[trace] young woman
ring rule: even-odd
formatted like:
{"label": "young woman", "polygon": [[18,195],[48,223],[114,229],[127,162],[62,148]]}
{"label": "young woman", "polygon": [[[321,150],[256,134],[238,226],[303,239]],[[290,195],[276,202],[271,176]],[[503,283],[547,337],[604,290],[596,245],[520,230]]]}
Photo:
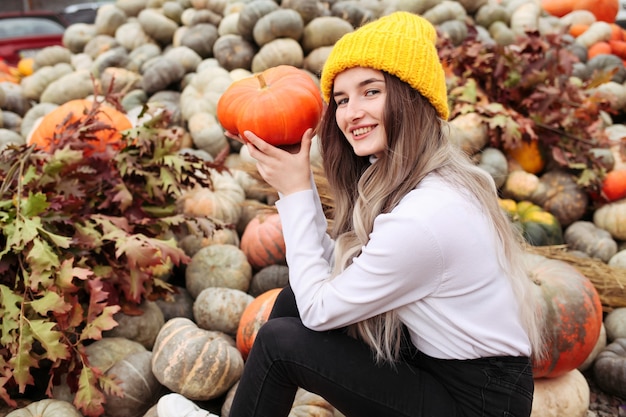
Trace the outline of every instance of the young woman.
{"label": "young woman", "polygon": [[271,146],[251,132],[244,132],[244,139],[262,177],[279,192],[280,199],[276,204],[282,220],[291,284],[280,293],[269,321],[261,328],[249,356],[232,405],[230,417],[269,417],[288,416],[298,386],[320,395],[348,417],[391,416],[467,417],[502,416],[529,417],[533,398],[532,354],[541,354],[541,334],[528,278],[522,263],[520,238],[498,205],[496,188],[490,176],[472,163],[448,138],[447,119],[449,114],[444,73],[435,48],[436,30],[427,20],[410,13],[396,12],[364,26],[338,40],[327,60],[321,76],[321,90],[328,107],[318,132],[325,173],[334,196],[333,226],[330,235],[310,171],[309,154],[313,132],[305,132],[299,151],[291,152]]}

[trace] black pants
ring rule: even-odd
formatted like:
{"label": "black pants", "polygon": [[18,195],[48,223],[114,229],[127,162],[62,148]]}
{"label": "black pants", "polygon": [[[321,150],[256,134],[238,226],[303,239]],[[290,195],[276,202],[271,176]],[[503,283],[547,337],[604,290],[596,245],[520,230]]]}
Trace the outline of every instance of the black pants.
{"label": "black pants", "polygon": [[247,361],[231,408],[230,417],[288,417],[297,388],[301,387],[322,396],[347,417],[390,417],[395,416],[418,417],[488,417],[529,417],[531,412],[533,389],[532,369],[528,358],[504,357],[483,358],[474,360],[442,360],[429,357],[412,348],[405,352],[405,360],[393,365],[376,365],[369,347],[362,342],[349,337],[342,329],[320,332],[309,330],[301,323],[291,289],[287,287],[279,294],[269,321],[261,327]]}

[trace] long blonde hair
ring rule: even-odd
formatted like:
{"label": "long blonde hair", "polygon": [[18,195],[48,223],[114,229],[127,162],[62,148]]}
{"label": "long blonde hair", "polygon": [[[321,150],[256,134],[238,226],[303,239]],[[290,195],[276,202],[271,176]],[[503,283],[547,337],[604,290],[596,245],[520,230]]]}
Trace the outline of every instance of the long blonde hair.
{"label": "long blonde hair", "polygon": [[[384,72],[387,94],[384,121],[388,144],[387,149],[374,165],[369,162],[369,158],[356,155],[338,127],[335,118],[336,105],[332,99],[320,125],[320,140],[323,165],[334,200],[334,213],[332,235],[336,239],[334,277],[346,268],[367,242],[377,215],[391,211],[407,193],[414,189],[427,174],[437,171],[446,180],[474,195],[492,220],[503,250],[499,262],[509,273],[512,287],[519,301],[521,318],[531,342],[535,356],[544,351],[535,299],[532,294],[531,282],[523,265],[521,237],[499,205],[495,183],[488,173],[475,165],[459,148],[448,140],[448,124],[439,118],[433,106],[417,91],[393,75]],[[393,310],[350,326],[351,333],[365,341],[372,349],[378,361],[394,362],[398,359],[403,335],[402,324]]]}

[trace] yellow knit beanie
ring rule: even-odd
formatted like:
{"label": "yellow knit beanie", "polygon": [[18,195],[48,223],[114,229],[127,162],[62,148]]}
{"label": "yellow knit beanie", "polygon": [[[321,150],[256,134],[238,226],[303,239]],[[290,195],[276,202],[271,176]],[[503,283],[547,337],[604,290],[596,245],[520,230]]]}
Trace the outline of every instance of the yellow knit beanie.
{"label": "yellow knit beanie", "polygon": [[429,21],[415,14],[407,12],[394,12],[367,24],[344,36],[336,42],[323,67],[320,86],[324,101],[329,102],[334,79],[340,72],[353,67],[366,67],[384,71],[396,76],[409,84],[429,100],[442,119],[447,120],[449,116],[445,75],[435,44],[437,35],[435,28]]}

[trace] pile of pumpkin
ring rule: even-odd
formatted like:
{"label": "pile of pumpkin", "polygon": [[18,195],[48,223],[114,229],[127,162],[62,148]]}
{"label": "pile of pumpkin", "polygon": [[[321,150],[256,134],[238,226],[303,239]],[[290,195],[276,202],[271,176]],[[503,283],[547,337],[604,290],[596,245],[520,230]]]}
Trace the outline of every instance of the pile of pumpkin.
{"label": "pile of pumpkin", "polygon": [[[182,130],[180,147],[212,161],[225,155],[230,172],[215,172],[212,189],[194,188],[180,199],[178,209],[188,214],[213,218],[228,225],[211,235],[175,236],[191,259],[182,277],[170,277],[179,291],[168,300],[144,301],[141,316],[117,314],[118,326],[88,348],[91,364],[119,379],[126,396],[106,395],[105,416],[155,416],[154,403],[163,392],[176,391],[225,416],[256,331],[266,318],[277,291],[288,282],[280,222],[271,207],[276,197],[247,172],[252,161],[243,149],[224,135],[223,117],[218,120],[218,101],[235,82],[280,66],[299,67],[315,82],[328,52],[338,38],[363,23],[395,10],[406,10],[424,15],[454,42],[463,42],[469,21],[485,40],[508,46],[529,29],[547,34],[567,27],[583,50],[577,72],[582,79],[599,66],[613,74],[609,81],[597,88],[612,96],[615,114],[622,116],[626,107],[625,66],[617,51],[593,56],[592,45],[619,39],[611,18],[597,13],[603,6],[583,7],[582,1],[572,1],[569,12],[548,14],[547,1],[433,0],[281,0],[174,0],[119,0],[100,9],[94,24],[74,24],[66,30],[63,47],[47,47],[0,85],[0,147],[10,143],[34,143],[44,147],[70,105],[76,115],[95,90],[118,96],[127,113],[115,115],[120,130],[145,121],[144,106],[152,112],[170,111],[172,128]],[[476,161],[493,175],[503,194],[502,206],[523,229],[530,244],[538,246],[565,243],[582,256],[597,259],[614,269],[626,268],[626,161],[621,150],[626,128],[606,115],[601,123],[612,144],[607,146],[612,162],[603,191],[606,202],[589,217],[589,198],[570,174],[527,164],[512,151],[488,147],[485,138],[473,138],[468,150],[480,158]],[[607,391],[626,398],[623,370],[626,341],[626,305],[602,305],[600,295],[587,278],[569,264],[533,254],[533,276],[546,291],[554,286],[556,295],[538,292],[550,313],[562,307],[566,315],[553,319],[548,330],[554,337],[548,361],[536,365],[537,391],[533,415],[584,416],[589,404],[589,388],[581,371],[593,369],[598,383]],[[55,388],[55,399],[38,402],[13,412],[10,417],[33,415],[37,407],[68,416],[81,415],[71,404],[74,394],[64,385]],[[338,414],[323,398],[301,390],[294,404],[292,415],[331,416]],[[114,145],[118,137],[110,134],[98,140]],[[468,120],[451,120],[454,127]]]}

